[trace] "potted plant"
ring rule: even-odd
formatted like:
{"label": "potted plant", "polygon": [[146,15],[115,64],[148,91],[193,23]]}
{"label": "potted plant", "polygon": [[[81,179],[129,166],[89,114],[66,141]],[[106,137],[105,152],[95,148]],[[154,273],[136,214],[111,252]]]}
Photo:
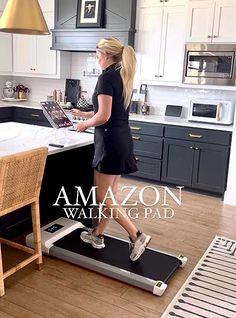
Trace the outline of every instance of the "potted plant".
{"label": "potted plant", "polygon": [[14,88],[14,92],[17,93],[17,97],[20,99],[27,99],[27,95],[30,91],[31,90],[27,87],[21,84],[20,84],[15,87]]}

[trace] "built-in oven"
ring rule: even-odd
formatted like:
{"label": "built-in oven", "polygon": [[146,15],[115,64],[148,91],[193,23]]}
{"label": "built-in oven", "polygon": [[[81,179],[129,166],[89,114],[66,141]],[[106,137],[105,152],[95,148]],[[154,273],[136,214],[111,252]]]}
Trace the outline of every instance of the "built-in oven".
{"label": "built-in oven", "polygon": [[190,84],[222,85],[235,85],[235,70],[236,44],[200,44],[193,43],[189,44],[186,44],[185,51],[185,58],[183,76],[183,82]]}

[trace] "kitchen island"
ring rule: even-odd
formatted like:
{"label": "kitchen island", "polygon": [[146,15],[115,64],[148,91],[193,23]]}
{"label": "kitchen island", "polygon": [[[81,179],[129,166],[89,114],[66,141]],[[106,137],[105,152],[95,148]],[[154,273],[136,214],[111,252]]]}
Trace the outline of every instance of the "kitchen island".
{"label": "kitchen island", "polygon": [[[68,197],[74,197],[75,186],[79,186],[83,189],[83,193],[87,196],[93,184],[93,171],[92,167],[93,149],[93,135],[88,133],[79,133],[66,129],[58,130],[51,128],[12,122],[0,123],[0,156],[7,155],[43,146],[48,146],[48,156],[46,164],[44,176],[41,189],[40,200],[40,211],[41,223],[43,224],[62,216],[66,216],[62,208],[63,202],[61,206],[53,206],[56,200],[63,185],[67,192]],[[2,236],[10,236],[25,230],[30,230],[30,223],[31,221],[29,208],[24,208],[8,216],[0,218],[0,230]],[[62,148],[49,146],[49,143],[64,145]],[[91,220],[86,219],[82,221],[86,225],[90,225]]]}

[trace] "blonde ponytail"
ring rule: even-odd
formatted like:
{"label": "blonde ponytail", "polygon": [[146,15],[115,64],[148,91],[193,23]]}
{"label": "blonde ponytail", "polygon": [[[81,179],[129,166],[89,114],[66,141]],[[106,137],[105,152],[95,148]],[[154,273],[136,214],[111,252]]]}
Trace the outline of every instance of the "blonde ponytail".
{"label": "blonde ponytail", "polygon": [[131,99],[133,88],[133,82],[136,70],[136,56],[134,50],[131,46],[127,45],[123,46],[121,42],[115,38],[109,37],[110,38],[105,38],[99,41],[96,48],[101,52],[108,54],[113,58],[114,62],[121,64],[121,68],[120,73],[123,84],[123,92],[124,104],[125,110],[129,106]]}
{"label": "blonde ponytail", "polygon": [[123,85],[123,91],[124,103],[125,109],[129,106],[131,99],[133,88],[133,83],[136,70],[136,56],[134,50],[131,46],[127,45],[123,47],[123,51],[121,63],[122,67],[120,73],[122,79]]}

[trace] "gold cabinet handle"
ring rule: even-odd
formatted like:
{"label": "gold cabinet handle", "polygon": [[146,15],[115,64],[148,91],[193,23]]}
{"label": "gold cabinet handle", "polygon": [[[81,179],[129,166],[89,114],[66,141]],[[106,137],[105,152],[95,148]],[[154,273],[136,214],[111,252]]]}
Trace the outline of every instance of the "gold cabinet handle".
{"label": "gold cabinet handle", "polygon": [[203,135],[193,134],[189,133],[189,137],[194,138],[203,138]]}
{"label": "gold cabinet handle", "polygon": [[132,136],[132,139],[135,140],[140,140],[141,138],[137,136]]}
{"label": "gold cabinet handle", "polygon": [[137,130],[137,131],[141,130],[141,127],[131,126],[129,127],[133,130]]}
{"label": "gold cabinet handle", "polygon": [[41,115],[37,114],[31,114],[31,117],[39,117]]}

